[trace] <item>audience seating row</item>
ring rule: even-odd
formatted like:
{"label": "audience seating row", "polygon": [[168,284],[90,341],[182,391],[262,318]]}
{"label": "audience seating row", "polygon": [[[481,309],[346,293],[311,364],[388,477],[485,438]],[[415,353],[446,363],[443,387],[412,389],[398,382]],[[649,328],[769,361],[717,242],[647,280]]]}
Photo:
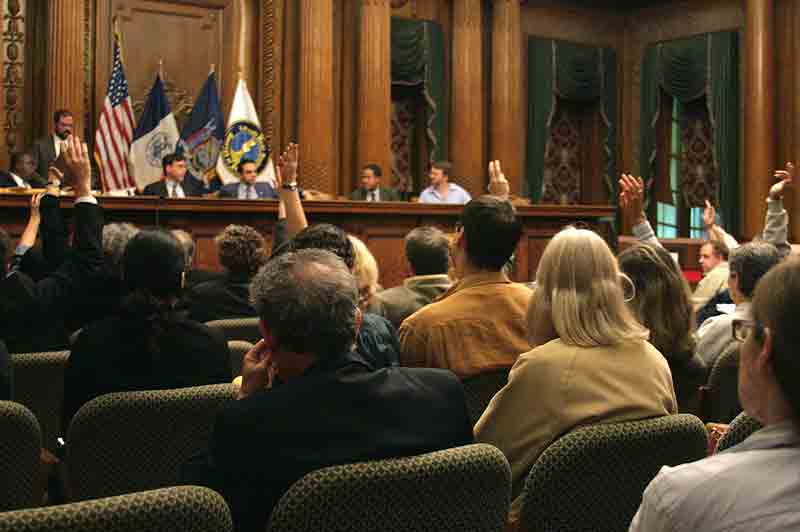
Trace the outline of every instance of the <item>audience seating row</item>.
{"label": "audience seating row", "polygon": [[[296,483],[282,499],[272,516],[271,530],[373,529],[502,530],[510,498],[510,473],[507,461],[496,448],[480,444],[413,457],[338,466],[311,473]],[[527,530],[623,530],[639,506],[643,490],[662,465],[674,465],[703,458],[706,448],[705,428],[698,418],[685,414],[625,423],[592,425],[572,431],[551,445],[532,468],[524,491],[523,518]],[[72,500],[107,497],[175,485],[180,464],[205,447],[215,415],[225,402],[234,400],[234,388],[229,384],[172,390],[117,393],[97,398],[82,407],[70,427],[68,436],[67,467]],[[3,430],[3,435],[33,433],[27,446],[29,478],[35,476],[38,467],[37,426],[34,416],[23,407],[9,402],[0,404],[21,419],[28,430]],[[19,491],[20,484],[4,486],[0,499]],[[2,457],[17,453],[4,441]],[[31,505],[28,499],[6,509]],[[4,459],[22,469],[24,462]]]}

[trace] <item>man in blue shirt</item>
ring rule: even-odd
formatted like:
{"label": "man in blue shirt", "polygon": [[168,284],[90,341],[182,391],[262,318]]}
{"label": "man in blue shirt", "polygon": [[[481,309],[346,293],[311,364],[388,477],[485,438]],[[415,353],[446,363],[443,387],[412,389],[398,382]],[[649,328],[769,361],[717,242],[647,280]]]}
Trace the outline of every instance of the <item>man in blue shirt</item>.
{"label": "man in blue shirt", "polygon": [[452,166],[448,161],[439,161],[432,165],[429,176],[431,181],[431,185],[421,192],[419,199],[419,203],[460,204],[462,205],[468,203],[471,199],[470,194],[457,184],[449,182],[449,177]]}

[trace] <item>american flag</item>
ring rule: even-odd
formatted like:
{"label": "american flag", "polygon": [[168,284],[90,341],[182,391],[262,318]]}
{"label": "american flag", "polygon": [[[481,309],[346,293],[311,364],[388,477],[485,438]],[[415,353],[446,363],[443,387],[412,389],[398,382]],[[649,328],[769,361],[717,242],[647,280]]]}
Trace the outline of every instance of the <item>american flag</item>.
{"label": "american flag", "polygon": [[126,190],[136,186],[134,179],[129,175],[127,163],[135,122],[128,90],[128,83],[125,76],[121,59],[120,42],[119,34],[114,33],[113,67],[103,108],[96,133],[94,155],[100,169],[103,191]]}

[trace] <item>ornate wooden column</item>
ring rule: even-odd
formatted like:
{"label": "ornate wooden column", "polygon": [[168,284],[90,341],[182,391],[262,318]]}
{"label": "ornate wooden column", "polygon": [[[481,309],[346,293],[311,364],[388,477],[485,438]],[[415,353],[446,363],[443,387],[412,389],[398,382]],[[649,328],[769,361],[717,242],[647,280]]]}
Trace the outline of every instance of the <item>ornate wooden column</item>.
{"label": "ornate wooden column", "polygon": [[521,70],[522,66],[521,6],[519,0],[494,0],[492,46],[492,67],[490,129],[490,146],[489,159],[500,159],[505,174],[509,182],[512,193],[522,195],[522,185],[524,150],[524,133],[525,115],[523,111]]}
{"label": "ornate wooden column", "polygon": [[304,187],[334,194],[338,193],[336,181],[334,83],[333,60],[333,0],[300,0],[300,61],[299,84],[299,114],[300,174]]}
{"label": "ornate wooden column", "polygon": [[2,93],[0,97],[2,104],[2,117],[0,131],[0,162],[3,168],[7,168],[10,158],[10,154],[24,145],[24,114],[26,101],[24,88],[25,78],[25,65],[28,60],[25,53],[27,29],[26,25],[27,15],[27,6],[26,2],[3,1],[0,9],[3,30],[2,34],[3,54],[2,85]]}
{"label": "ornate wooden column", "polygon": [[379,164],[383,170],[383,186],[391,186],[391,35],[390,0],[361,0],[358,73],[358,155],[357,164],[359,168],[368,163]]}
{"label": "ornate wooden column", "polygon": [[773,181],[771,177],[776,165],[775,90],[775,11],[774,0],[746,0],[745,41],[745,69],[746,74],[744,104],[744,165],[742,191],[744,218],[743,236],[749,240],[760,233],[763,223],[765,207],[764,200]]}
{"label": "ornate wooden column", "polygon": [[485,191],[487,181],[485,163],[489,163],[484,154],[484,138],[485,132],[484,111],[483,56],[482,27],[482,0],[454,0],[453,7],[452,67],[451,144],[451,157],[453,165],[453,180],[468,190],[473,196],[481,194]]}
{"label": "ornate wooden column", "polygon": [[84,0],[48,0],[47,80],[47,96],[46,131],[52,132],[52,119],[54,111],[62,108],[67,109],[73,113],[75,127],[73,132],[82,138],[86,137],[84,120],[85,110],[85,76],[84,63],[85,43],[84,39],[85,23]]}

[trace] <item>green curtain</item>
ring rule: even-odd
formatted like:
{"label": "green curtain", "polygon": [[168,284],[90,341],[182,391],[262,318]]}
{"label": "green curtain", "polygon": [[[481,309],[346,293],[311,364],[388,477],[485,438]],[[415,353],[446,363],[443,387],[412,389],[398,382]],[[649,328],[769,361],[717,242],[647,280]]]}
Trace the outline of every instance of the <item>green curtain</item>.
{"label": "green curtain", "polygon": [[529,38],[528,47],[529,112],[527,156],[527,190],[522,191],[535,203],[541,200],[543,182],[545,149],[549,134],[549,123],[553,113],[556,96],[565,100],[587,103],[600,102],[600,111],[607,129],[604,147],[608,160],[608,165],[602,173],[611,198],[615,196],[617,143],[617,57],[613,50],[549,39]]}
{"label": "green curtain", "polygon": [[441,26],[435,22],[413,20],[391,17],[391,77],[393,85],[408,87],[419,87],[427,107],[427,127],[429,150],[428,158],[432,161],[448,158],[448,108],[445,91],[445,75],[444,38]]}
{"label": "green curtain", "polygon": [[725,226],[730,233],[739,234],[740,227],[739,210],[740,205],[739,190],[739,73],[739,37],[737,31],[713,33],[711,39],[711,75],[709,100],[714,134],[714,147],[720,182],[720,212]]}
{"label": "green curtain", "polygon": [[705,95],[708,87],[708,55],[709,35],[703,35],[695,37],[666,42],[659,45],[660,83],[664,90],[682,103],[687,103],[695,100]]}
{"label": "green curtain", "polygon": [[739,72],[738,33],[733,31],[701,35],[695,37],[651,45],[646,48],[641,74],[642,94],[640,174],[651,189],[656,153],[656,126],[659,116],[661,90],[683,103],[691,102],[703,96],[707,97],[713,132],[715,158],[719,174],[720,189],[718,195],[723,222],[728,231],[737,234],[739,230]]}
{"label": "green curtain", "polygon": [[607,162],[604,178],[611,202],[615,202],[617,197],[617,185],[618,181],[617,164],[618,149],[617,142],[617,125],[618,109],[617,98],[618,94],[617,75],[617,55],[615,50],[605,47],[602,51],[602,59],[603,71],[602,75],[603,85],[603,94],[602,111],[607,130],[607,134],[604,140],[604,148],[606,152]]}
{"label": "green curtain", "polygon": [[593,102],[600,98],[602,90],[602,71],[600,67],[600,48],[565,42],[555,41],[556,67],[556,90],[559,97],[568,100],[582,102]]}
{"label": "green curtain", "polygon": [[646,185],[645,189],[647,192],[646,203],[649,203],[654,175],[654,166],[656,155],[656,126],[660,109],[659,66],[659,45],[650,45],[645,50],[641,74],[641,131],[640,174]]}
{"label": "green curtain", "polygon": [[528,75],[529,97],[527,156],[527,181],[528,187],[527,194],[531,199],[533,203],[539,203],[542,193],[544,166],[544,158],[550,119],[553,109],[555,97],[554,92],[553,49],[554,45],[552,40],[533,38],[529,38],[528,45]]}

